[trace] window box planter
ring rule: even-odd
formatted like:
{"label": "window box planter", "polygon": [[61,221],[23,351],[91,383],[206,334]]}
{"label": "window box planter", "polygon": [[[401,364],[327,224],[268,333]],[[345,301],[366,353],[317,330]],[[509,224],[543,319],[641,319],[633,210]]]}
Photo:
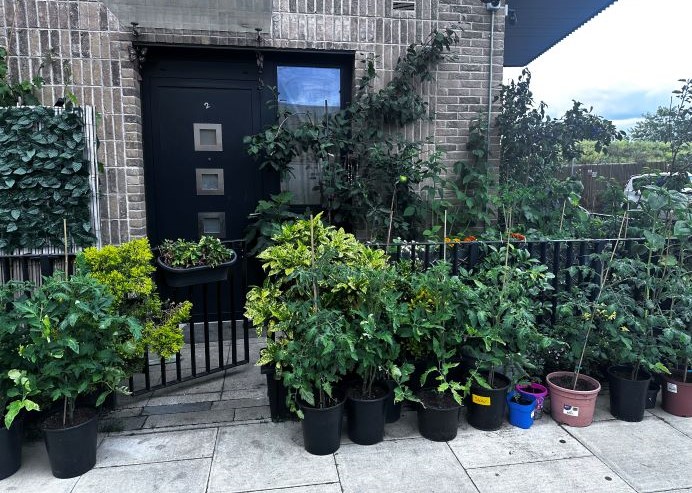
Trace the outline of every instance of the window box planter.
{"label": "window box planter", "polygon": [[227,279],[231,266],[234,265],[237,259],[237,255],[233,250],[231,260],[214,267],[204,266],[200,266],[188,268],[180,268],[172,267],[164,263],[159,256],[157,259],[157,264],[163,274],[166,284],[171,287],[183,287],[200,284],[222,281]]}

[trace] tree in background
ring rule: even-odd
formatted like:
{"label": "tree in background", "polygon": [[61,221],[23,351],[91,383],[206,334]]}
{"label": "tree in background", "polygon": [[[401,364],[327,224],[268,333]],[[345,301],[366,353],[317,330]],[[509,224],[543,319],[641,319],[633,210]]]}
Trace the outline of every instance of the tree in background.
{"label": "tree in background", "polygon": [[573,107],[560,118],[553,118],[546,114],[547,105],[541,101],[536,107],[530,87],[531,73],[525,68],[518,80],[502,86],[499,98],[502,106],[501,114],[495,120],[501,136],[500,183],[516,182],[525,185],[540,185],[554,176],[561,163],[579,157],[581,150],[579,142],[583,140],[594,141],[597,151],[604,149],[614,140],[622,140],[624,133],[616,129],[612,122],[592,113],[592,108],[587,109],[578,101],[573,101]]}
{"label": "tree in background", "polygon": [[632,132],[632,139],[637,140],[649,140],[663,142],[669,145],[671,156],[668,169],[671,173],[689,171],[692,166],[692,79],[678,79],[682,84],[681,88],[673,91],[673,97],[669,108],[659,107],[654,114],[647,113],[642,121],[637,123]]}

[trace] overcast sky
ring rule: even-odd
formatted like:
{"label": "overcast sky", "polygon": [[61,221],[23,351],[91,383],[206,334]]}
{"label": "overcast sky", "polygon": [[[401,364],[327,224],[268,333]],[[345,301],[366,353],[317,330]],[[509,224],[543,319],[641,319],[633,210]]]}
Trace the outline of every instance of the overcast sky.
{"label": "overcast sky", "polygon": [[[680,87],[679,78],[692,78],[692,0],[618,0],[610,7],[534,61],[529,65],[532,75],[531,87],[535,101],[544,100],[549,106],[549,113],[554,116],[560,116],[571,107],[573,98],[595,108],[594,112],[611,120],[622,129],[628,130],[643,113],[655,111],[658,106],[669,106],[672,90]],[[522,68],[506,68],[504,74],[506,81],[518,77]]]}

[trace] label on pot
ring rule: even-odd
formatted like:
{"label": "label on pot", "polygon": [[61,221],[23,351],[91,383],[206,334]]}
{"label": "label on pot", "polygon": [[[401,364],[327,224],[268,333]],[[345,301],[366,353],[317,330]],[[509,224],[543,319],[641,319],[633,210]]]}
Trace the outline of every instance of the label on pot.
{"label": "label on pot", "polygon": [[579,407],[572,406],[567,404],[566,403],[563,407],[563,414],[571,416],[578,417],[579,415]]}
{"label": "label on pot", "polygon": [[677,393],[677,385],[673,383],[668,382],[667,385],[667,391],[673,393]]}
{"label": "label on pot", "polygon": [[491,398],[489,397],[472,394],[471,396],[472,398],[472,402],[479,405],[486,406],[490,406],[491,404]]}

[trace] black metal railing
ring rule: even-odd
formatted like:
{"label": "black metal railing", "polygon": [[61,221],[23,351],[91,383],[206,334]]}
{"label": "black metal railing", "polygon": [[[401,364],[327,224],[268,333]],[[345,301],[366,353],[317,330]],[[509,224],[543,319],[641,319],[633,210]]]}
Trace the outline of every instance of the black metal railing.
{"label": "black metal railing", "polygon": [[[161,298],[177,302],[189,299],[193,304],[192,318],[184,327],[185,345],[181,351],[168,361],[145,352],[143,369],[129,378],[129,391],[138,394],[185,382],[249,363],[249,321],[242,315],[245,295],[248,283],[248,264],[244,240],[224,242],[237,252],[239,258],[229,272],[228,278],[219,282],[191,286],[184,288],[169,288],[157,271],[155,278]],[[43,277],[65,269],[65,255],[60,253],[0,255],[0,285],[12,280],[40,282]],[[68,272],[74,273],[76,253],[71,253],[67,255]]]}

